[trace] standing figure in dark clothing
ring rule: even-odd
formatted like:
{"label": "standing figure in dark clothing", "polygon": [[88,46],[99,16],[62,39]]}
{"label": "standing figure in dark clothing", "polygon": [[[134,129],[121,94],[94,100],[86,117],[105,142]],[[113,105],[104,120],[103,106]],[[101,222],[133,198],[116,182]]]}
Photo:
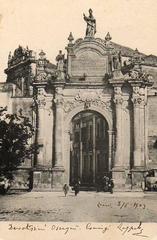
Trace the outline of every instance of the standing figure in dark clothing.
{"label": "standing figure in dark clothing", "polygon": [[114,183],[112,178],[111,180],[110,178],[108,186],[109,190],[110,193],[113,194]]}
{"label": "standing figure in dark clothing", "polygon": [[101,187],[102,183],[101,185],[101,179],[99,175],[96,177],[96,191],[99,192],[101,191],[102,185]]}
{"label": "standing figure in dark clothing", "polygon": [[75,194],[76,197],[77,195],[78,194],[80,190],[80,186],[78,182],[77,181],[74,185],[74,189],[73,187]]}

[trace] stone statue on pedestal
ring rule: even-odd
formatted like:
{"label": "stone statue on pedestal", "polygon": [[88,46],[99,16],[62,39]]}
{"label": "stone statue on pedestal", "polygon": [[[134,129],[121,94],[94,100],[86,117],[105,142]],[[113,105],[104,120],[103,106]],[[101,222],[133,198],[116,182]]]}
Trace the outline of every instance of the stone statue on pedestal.
{"label": "stone statue on pedestal", "polygon": [[64,53],[63,55],[61,50],[60,49],[59,53],[56,58],[57,64],[57,76],[58,80],[64,80],[65,72],[64,73],[64,69],[65,61],[64,63],[65,58],[64,60]]}
{"label": "stone statue on pedestal", "polygon": [[89,9],[89,17],[86,17],[84,13],[83,16],[84,16],[84,20],[85,20],[87,24],[86,33],[86,37],[94,37],[94,36],[96,32],[96,22],[95,18],[94,18],[92,13],[93,13],[92,9]]}
{"label": "stone statue on pedestal", "polygon": [[122,68],[121,67],[121,52],[120,50],[116,56],[113,56],[113,66],[114,70]]}

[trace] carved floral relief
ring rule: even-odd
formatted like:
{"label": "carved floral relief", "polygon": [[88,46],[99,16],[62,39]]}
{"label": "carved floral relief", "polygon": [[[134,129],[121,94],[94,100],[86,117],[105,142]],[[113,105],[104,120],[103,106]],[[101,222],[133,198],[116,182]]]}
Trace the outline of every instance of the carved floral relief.
{"label": "carved floral relief", "polygon": [[85,92],[79,92],[74,98],[70,99],[64,99],[63,108],[65,113],[69,113],[71,111],[75,108],[81,105],[85,106],[84,107],[84,109],[90,109],[91,106],[101,107],[102,109],[106,109],[110,111],[111,111],[111,101],[110,99],[106,99],[102,97],[98,91],[88,91],[88,90]]}

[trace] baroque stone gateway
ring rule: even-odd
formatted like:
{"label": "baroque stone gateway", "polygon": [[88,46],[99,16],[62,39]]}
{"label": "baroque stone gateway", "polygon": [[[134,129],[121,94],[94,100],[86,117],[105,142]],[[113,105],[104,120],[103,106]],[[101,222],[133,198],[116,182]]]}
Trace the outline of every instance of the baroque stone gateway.
{"label": "baroque stone gateway", "polygon": [[157,57],[153,55],[146,55],[130,48],[119,45],[113,42],[109,32],[104,39],[95,38],[96,28],[96,21],[90,8],[88,18],[84,13],[83,18],[87,24],[85,37],[75,40],[71,32],[69,36],[65,55],[61,50],[56,58],[57,64],[53,64],[46,58],[46,54],[42,50],[37,58],[33,51],[26,47],[19,46],[8,58],[8,66],[5,70],[7,77],[6,82],[0,84],[1,107],[8,105],[8,112],[18,112],[21,108],[24,115],[29,116],[36,130],[36,134],[33,140],[39,145],[38,153],[30,159],[26,159],[23,165],[19,167],[15,173],[14,188],[23,189],[31,188],[35,191],[61,190],[65,183],[72,185],[75,180],[80,179],[82,188],[88,186],[93,187],[97,184],[99,179],[106,174],[113,177],[115,185],[115,190],[135,190],[140,189],[145,173],[149,169],[157,168],[157,85]]}

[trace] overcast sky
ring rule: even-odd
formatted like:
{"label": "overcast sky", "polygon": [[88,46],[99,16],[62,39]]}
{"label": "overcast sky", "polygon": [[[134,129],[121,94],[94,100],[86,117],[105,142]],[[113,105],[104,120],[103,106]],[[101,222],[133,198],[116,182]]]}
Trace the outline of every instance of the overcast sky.
{"label": "overcast sky", "polygon": [[93,8],[93,14],[97,21],[97,30],[96,37],[104,38],[107,32],[109,31],[112,37],[112,41],[135,49],[136,47],[143,53],[157,55],[157,0],[0,0],[0,82],[5,81],[5,75],[3,72],[7,65],[7,59],[9,51],[13,51],[19,44],[25,47],[26,46],[38,52],[42,49],[45,51],[49,60],[55,63],[55,58],[59,50],[61,49],[65,52],[65,47],[67,43],[67,39],[70,31],[72,31],[75,39],[85,36],[86,25],[83,19],[83,13],[88,14],[88,9]]}

